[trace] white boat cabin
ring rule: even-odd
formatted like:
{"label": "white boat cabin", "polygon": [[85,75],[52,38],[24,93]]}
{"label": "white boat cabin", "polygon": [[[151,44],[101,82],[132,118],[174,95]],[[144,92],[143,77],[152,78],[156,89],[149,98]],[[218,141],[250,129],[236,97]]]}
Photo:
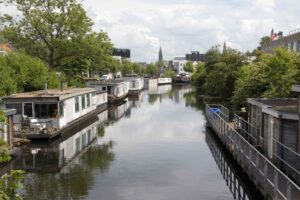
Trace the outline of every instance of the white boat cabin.
{"label": "white boat cabin", "polygon": [[36,130],[40,131],[43,130],[47,133],[56,131],[70,124],[75,120],[80,118],[95,110],[102,105],[106,105],[107,101],[107,92],[99,92],[93,88],[70,88],[62,90],[55,89],[36,91],[24,93],[20,93],[5,97],[2,98],[6,109],[16,109],[16,113],[13,117],[13,128],[15,133],[19,132],[19,134],[23,131],[25,127],[32,131],[32,130]]}
{"label": "white boat cabin", "polygon": [[122,80],[127,81],[129,84],[129,93],[132,94],[137,94],[142,90],[144,89],[144,78],[140,77],[125,77],[119,80]]}
{"label": "white boat cabin", "polygon": [[171,84],[172,82],[172,78],[166,77],[160,77],[162,78],[158,78],[158,85],[167,84]]}
{"label": "white boat cabin", "polygon": [[93,88],[94,88],[98,91],[100,91],[107,92],[109,100],[110,101],[118,100],[121,99],[125,98],[128,94],[129,90],[129,82],[124,80],[107,80],[103,81],[93,80],[88,80],[87,82],[87,86]]}

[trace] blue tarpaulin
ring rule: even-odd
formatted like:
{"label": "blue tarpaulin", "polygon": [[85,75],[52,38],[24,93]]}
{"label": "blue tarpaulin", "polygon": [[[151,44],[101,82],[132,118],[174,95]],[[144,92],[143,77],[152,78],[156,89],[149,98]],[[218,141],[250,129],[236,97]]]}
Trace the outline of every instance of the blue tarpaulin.
{"label": "blue tarpaulin", "polygon": [[221,112],[222,111],[218,108],[211,108],[211,111],[217,114],[220,114]]}

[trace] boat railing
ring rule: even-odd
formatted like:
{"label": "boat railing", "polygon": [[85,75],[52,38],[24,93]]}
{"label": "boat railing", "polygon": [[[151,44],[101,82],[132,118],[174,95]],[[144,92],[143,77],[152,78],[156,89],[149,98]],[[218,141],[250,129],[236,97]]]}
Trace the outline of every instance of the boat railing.
{"label": "boat railing", "polygon": [[55,120],[51,119],[50,119],[42,122],[34,120],[25,120],[19,123],[13,123],[12,127],[14,135],[19,135],[38,134],[51,134],[59,129],[59,127],[55,124]]}
{"label": "boat railing", "polygon": [[217,112],[216,113],[215,108],[220,108],[220,106],[210,105],[207,104],[205,110],[206,117],[208,122],[211,127],[216,133],[220,139],[238,162],[249,176],[251,177],[255,184],[264,194],[272,199],[278,199],[293,200],[300,199],[300,187],[289,177],[267,158],[257,149],[252,145],[229,123],[223,117],[229,114]]}

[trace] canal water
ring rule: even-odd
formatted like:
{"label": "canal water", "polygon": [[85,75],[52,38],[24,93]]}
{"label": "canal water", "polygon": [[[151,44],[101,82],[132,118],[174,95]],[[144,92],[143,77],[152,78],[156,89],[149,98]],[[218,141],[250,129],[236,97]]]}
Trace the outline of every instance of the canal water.
{"label": "canal water", "polygon": [[69,133],[49,143],[32,143],[23,149],[21,157],[14,162],[14,169],[22,169],[26,171],[24,186],[20,192],[25,199],[36,200],[64,199],[115,200],[193,200],[204,199],[208,200],[247,199],[257,199],[261,198],[260,194],[255,190],[247,178],[231,158],[215,136],[205,126],[205,119],[201,106],[201,102],[197,102],[195,93],[190,86],[172,87],[170,84],[142,92],[140,96],[128,99],[118,105],[112,107],[80,126],[75,128]]}

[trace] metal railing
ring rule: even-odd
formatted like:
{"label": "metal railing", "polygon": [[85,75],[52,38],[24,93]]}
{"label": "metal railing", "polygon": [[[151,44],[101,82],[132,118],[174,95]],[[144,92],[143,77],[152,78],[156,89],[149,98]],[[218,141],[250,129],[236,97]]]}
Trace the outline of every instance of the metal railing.
{"label": "metal railing", "polygon": [[253,125],[251,124],[243,118],[236,114],[234,114],[233,123],[234,121],[234,127],[247,141],[253,145],[258,146],[263,146],[263,138],[261,138],[261,130]]}
{"label": "metal railing", "polygon": [[255,184],[264,194],[272,199],[278,199],[293,200],[300,199],[300,187],[295,183],[269,160],[253,146],[225,120],[221,117],[226,114],[221,114],[214,111],[214,105],[206,105],[205,113],[208,122],[212,128],[216,133],[220,139],[238,162],[247,174],[251,177]]}
{"label": "metal railing", "polygon": [[26,122],[17,123],[13,123],[13,124],[12,128],[14,135],[21,135],[40,134],[51,134],[59,129],[55,126],[53,122],[53,120],[48,120],[44,122],[30,122],[26,123]]}

